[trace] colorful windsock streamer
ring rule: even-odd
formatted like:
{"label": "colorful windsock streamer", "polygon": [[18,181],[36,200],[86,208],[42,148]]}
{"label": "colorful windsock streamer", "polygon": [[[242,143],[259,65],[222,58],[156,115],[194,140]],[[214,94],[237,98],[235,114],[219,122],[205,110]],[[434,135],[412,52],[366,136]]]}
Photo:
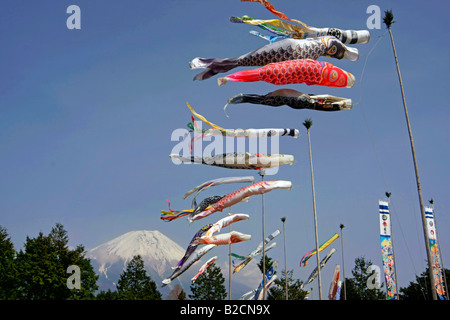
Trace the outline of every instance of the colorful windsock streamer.
{"label": "colorful windsock streamer", "polygon": [[[299,136],[299,129],[279,128],[269,128],[255,129],[251,128],[247,129],[225,129],[209,121],[203,116],[199,114],[188,104],[187,104],[193,115],[192,117],[192,122],[188,124],[189,132],[185,135],[184,139],[192,132],[194,132],[194,137],[192,138],[189,146],[191,155],[192,153],[194,141],[207,137],[221,135],[226,137],[241,138],[262,138],[280,136],[290,136],[296,138]],[[199,125],[194,116],[210,126],[212,128],[203,129],[201,123]]]}
{"label": "colorful windsock streamer", "polygon": [[[306,266],[309,259],[315,254],[316,254],[316,250],[315,249],[305,254],[302,258],[300,262],[300,267],[302,267],[302,263],[304,268]],[[340,237],[339,236],[338,234],[334,234],[333,236],[321,245],[319,247],[319,252],[320,252],[325,249],[333,242]]]}
{"label": "colorful windsock streamer", "polygon": [[265,0],[240,0],[242,1],[259,2],[267,9],[279,18],[296,23],[297,25],[274,19],[275,20],[264,20],[264,21],[253,19],[248,17],[244,17],[241,19],[233,17],[229,20],[233,22],[242,22],[260,26],[262,29],[270,31],[280,36],[289,36],[295,38],[300,38],[315,37],[325,35],[329,35],[334,36],[344,43],[367,43],[370,39],[370,33],[366,30],[343,30],[335,28],[320,28],[312,27],[299,20],[289,18],[284,13],[277,11],[269,1]]}
{"label": "colorful windsock streamer", "polygon": [[[330,252],[322,259],[319,265],[321,270],[330,259],[332,255],[336,252],[336,248],[332,248]],[[318,276],[318,270],[317,266],[316,266],[310,275],[306,282],[302,283],[301,288],[310,283]]]}
{"label": "colorful windsock streamer", "polygon": [[184,216],[192,214],[196,214],[205,210],[211,207],[211,205],[219,201],[224,196],[211,196],[206,198],[201,202],[201,203],[194,208],[183,210],[172,210],[170,207],[170,202],[171,201],[167,200],[169,204],[169,211],[163,210],[161,210],[161,215],[160,219],[169,222]]}
{"label": "colorful windsock streamer", "polygon": [[[251,252],[251,253],[244,257],[233,253],[231,255],[238,259],[236,259],[232,261],[234,268],[233,273],[239,272],[241,270],[255,257],[260,254],[262,254],[263,245],[262,241],[257,247],[256,249]],[[269,243],[271,241],[278,235],[280,234],[280,230],[275,230],[274,232],[264,239],[264,243],[265,245]],[[275,242],[267,246],[265,246],[265,252],[266,252],[275,247],[276,243]],[[236,265],[235,261],[238,260],[242,260]]]}

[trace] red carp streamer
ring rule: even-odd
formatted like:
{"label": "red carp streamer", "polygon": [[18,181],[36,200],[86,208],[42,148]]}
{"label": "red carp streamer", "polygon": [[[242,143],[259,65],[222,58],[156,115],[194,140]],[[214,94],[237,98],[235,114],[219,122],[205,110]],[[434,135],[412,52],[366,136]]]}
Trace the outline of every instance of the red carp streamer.
{"label": "red carp streamer", "polygon": [[267,64],[263,67],[250,70],[245,70],[234,73],[218,79],[218,86],[224,85],[227,81],[237,81],[250,82],[263,81],[277,85],[282,85],[300,83],[304,83],[308,85],[317,85],[333,87],[345,87],[349,88],[353,86],[355,82],[355,78],[352,74],[337,67],[327,62],[318,61],[310,59],[299,59]]}

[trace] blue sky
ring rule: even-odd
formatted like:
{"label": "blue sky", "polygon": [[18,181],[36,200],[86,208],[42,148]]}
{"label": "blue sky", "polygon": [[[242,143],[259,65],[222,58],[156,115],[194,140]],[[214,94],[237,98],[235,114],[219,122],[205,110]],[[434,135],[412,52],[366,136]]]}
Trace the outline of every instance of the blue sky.
{"label": "blue sky", "polygon": [[[388,190],[391,194],[393,227],[399,282],[404,287],[426,268],[426,256],[413,166],[398,80],[390,40],[385,28],[371,30],[371,41],[367,44],[350,45],[359,49],[360,58],[357,62],[320,58],[356,75],[354,88],[332,88],[299,84],[284,87],[307,93],[336,95],[353,99],[355,105],[352,110],[330,113],[242,104],[228,107],[226,117],[222,109],[228,98],[239,93],[265,94],[281,87],[265,83],[231,83],[218,88],[216,77],[200,82],[191,80],[197,72],[189,69],[188,62],[195,57],[220,58],[237,56],[265,45],[265,41],[247,33],[255,27],[229,23],[229,16],[248,15],[263,19],[275,17],[259,4],[236,0],[216,1],[195,0],[189,1],[8,1],[3,2],[0,23],[0,149],[0,224],[7,229],[17,249],[21,248],[27,236],[34,237],[41,231],[47,234],[58,221],[68,230],[71,244],[91,248],[131,230],[159,230],[184,247],[199,228],[222,217],[221,212],[190,225],[183,219],[167,223],[160,221],[160,210],[167,209],[167,198],[175,209],[189,208],[191,199],[183,200],[183,193],[204,181],[220,177],[252,175],[260,179],[257,172],[237,171],[198,165],[174,165],[168,156],[175,144],[170,138],[173,130],[185,127],[190,117],[186,101],[209,120],[227,128],[298,128],[303,135],[298,139],[280,138],[280,152],[295,155],[295,165],[282,167],[271,179],[290,180],[294,184],[292,190],[276,190],[266,195],[266,234],[282,228],[281,217],[285,216],[289,268],[295,277],[306,280],[314,266],[313,261],[305,268],[299,268],[300,257],[314,247],[314,235],[308,145],[302,121],[313,118],[311,134],[320,243],[326,241],[344,223],[345,265],[348,278],[356,257],[362,256],[381,266],[378,218],[378,202]],[[450,220],[446,214],[450,206],[448,164],[450,159],[448,122],[450,114],[444,95],[449,91],[449,43],[445,41],[450,5],[443,1],[369,1],[325,1],[319,6],[311,2],[273,0],[275,8],[312,26],[348,29],[366,29],[367,6],[377,4],[383,12],[392,8],[396,22],[392,28],[400,64],[417,155],[424,200],[434,199],[439,233],[445,267],[450,265],[449,233]],[[261,241],[261,197],[254,197],[250,202],[237,205],[232,211],[250,214],[252,219],[233,225],[236,230],[254,235],[252,241],[236,245],[232,252],[247,254]],[[66,8],[74,3],[81,8],[81,30],[68,30]],[[341,263],[340,241],[332,245],[338,249],[323,277],[324,294],[328,290],[334,264]],[[228,185],[210,189],[201,196],[228,194],[242,185]],[[278,248],[270,253],[283,267],[282,237],[278,237]],[[220,248],[214,255],[225,261],[228,249]]]}

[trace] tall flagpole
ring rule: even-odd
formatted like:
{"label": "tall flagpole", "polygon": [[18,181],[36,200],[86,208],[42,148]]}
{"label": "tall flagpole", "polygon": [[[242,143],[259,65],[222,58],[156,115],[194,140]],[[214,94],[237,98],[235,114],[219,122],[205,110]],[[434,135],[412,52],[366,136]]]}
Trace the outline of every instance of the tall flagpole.
{"label": "tall flagpole", "polygon": [[316,254],[318,274],[319,299],[322,300],[322,294],[321,275],[320,264],[319,253],[319,249],[317,221],[316,208],[315,193],[314,180],[313,169],[312,156],[310,136],[309,130],[312,125],[312,120],[310,119],[306,119],[303,124],[307,129],[308,141],[310,160],[311,177],[312,187],[313,206],[314,218],[315,234],[316,250]]}
{"label": "tall flagpole", "polygon": [[343,228],[346,227],[342,224],[340,224],[341,234],[341,238],[342,256],[343,274],[343,283],[344,299],[342,300],[346,300],[346,289],[345,272],[344,256],[344,252],[343,235]]}
{"label": "tall flagpole", "polygon": [[[262,300],[265,300],[266,294],[266,286],[265,267],[265,208],[264,197],[264,193],[262,193],[262,229],[263,249],[262,254],[263,260],[262,258],[263,276],[263,295]],[[259,173],[262,177],[262,181],[264,181],[265,174],[265,170],[261,169]]]}
{"label": "tall flagpole", "polygon": [[285,275],[285,299],[288,300],[288,292],[287,275],[287,266],[286,249],[286,242],[285,225],[286,217],[282,217],[281,220],[283,223],[283,227],[284,245],[284,249]]}
{"label": "tall flagpole", "polygon": [[[231,242],[229,245],[229,286],[228,293],[229,291],[228,298],[230,301],[231,299]],[[231,232],[231,223],[229,227],[229,232]],[[231,214],[231,206],[230,208],[230,216]]]}
{"label": "tall flagpole", "polygon": [[397,57],[396,50],[392,33],[391,29],[391,25],[394,21],[392,11],[385,11],[385,16],[383,20],[387,27],[390,35],[393,51],[395,59],[398,76],[400,85],[402,98],[406,120],[410,141],[411,149],[413,160],[415,172],[418,195],[422,221],[428,264],[429,274],[432,292],[432,296],[433,300],[437,300],[437,294],[436,289],[434,285],[435,281],[434,279],[434,275],[432,271],[432,265],[431,252],[429,246],[429,239],[428,234],[426,228],[426,224],[425,211],[423,202],[422,193],[417,162],[414,143],[409,118],[405,97],[402,80]]}

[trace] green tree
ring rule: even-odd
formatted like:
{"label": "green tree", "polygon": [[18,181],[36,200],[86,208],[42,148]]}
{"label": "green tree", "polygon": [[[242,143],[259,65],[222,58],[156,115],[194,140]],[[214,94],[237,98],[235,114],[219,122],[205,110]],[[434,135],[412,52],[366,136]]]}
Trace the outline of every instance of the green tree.
{"label": "green tree", "polygon": [[226,298],[227,294],[226,289],[224,285],[225,279],[220,268],[215,265],[213,262],[197,279],[190,287],[192,294],[189,295],[189,298],[193,300],[222,300]]}
{"label": "green tree", "polygon": [[[265,269],[267,273],[267,270],[271,268],[274,262],[273,260],[272,262],[272,258],[271,258],[266,255],[265,256]],[[261,257],[260,261],[257,265],[261,272],[262,274],[263,270],[263,258]],[[273,272],[276,273],[276,272],[277,271]]]}
{"label": "green tree", "polygon": [[[16,264],[19,276],[18,279],[18,298],[29,300],[48,300],[87,299],[93,299],[95,290],[98,288],[96,282],[98,278],[95,273],[89,259],[85,258],[84,246],[80,245],[74,250],[69,249],[67,233],[61,224],[56,224],[47,237],[41,231],[36,238],[27,237],[24,247],[17,255]],[[67,271],[68,267],[73,265],[78,266],[80,270],[79,278],[80,282],[80,289],[69,289],[68,284],[68,278],[72,276]]]}
{"label": "green tree", "polygon": [[[367,283],[368,280],[371,275],[367,271],[370,265],[372,265],[371,261],[367,260],[363,257],[357,257],[355,260],[355,266],[352,271],[353,278],[349,279],[345,279],[346,283],[346,292],[347,300],[382,300],[386,299],[386,294],[380,289],[369,289]],[[383,284],[380,285],[383,287]]]}
{"label": "green tree", "polygon": [[107,291],[103,291],[103,290],[99,292],[96,296],[96,300],[117,300],[119,299],[119,295],[118,295],[117,291],[111,291],[109,288]]}
{"label": "green tree", "polygon": [[15,259],[16,253],[14,249],[14,246],[7,234],[7,230],[0,225],[0,288],[0,300],[17,299],[17,270],[15,264]]}
{"label": "green tree", "polygon": [[307,291],[302,290],[302,283],[299,279],[293,280],[293,270],[287,271],[287,278],[284,270],[282,273],[282,277],[275,279],[273,286],[269,289],[267,299],[270,300],[286,300],[286,296],[285,291],[286,283],[287,281],[288,299],[291,300],[304,300],[307,294]]}
{"label": "green tree", "polygon": [[123,300],[161,300],[161,295],[157,288],[156,284],[146,272],[144,266],[143,258],[139,255],[135,255],[127,265],[126,269],[120,276],[117,286],[118,299]]}
{"label": "green tree", "polygon": [[[430,286],[429,274],[428,267],[420,276],[416,276],[415,282],[410,282],[408,286],[404,288],[400,288],[399,293],[400,291],[400,300],[432,300],[432,294]],[[445,269],[446,280],[448,285],[450,279],[450,269]]]}

